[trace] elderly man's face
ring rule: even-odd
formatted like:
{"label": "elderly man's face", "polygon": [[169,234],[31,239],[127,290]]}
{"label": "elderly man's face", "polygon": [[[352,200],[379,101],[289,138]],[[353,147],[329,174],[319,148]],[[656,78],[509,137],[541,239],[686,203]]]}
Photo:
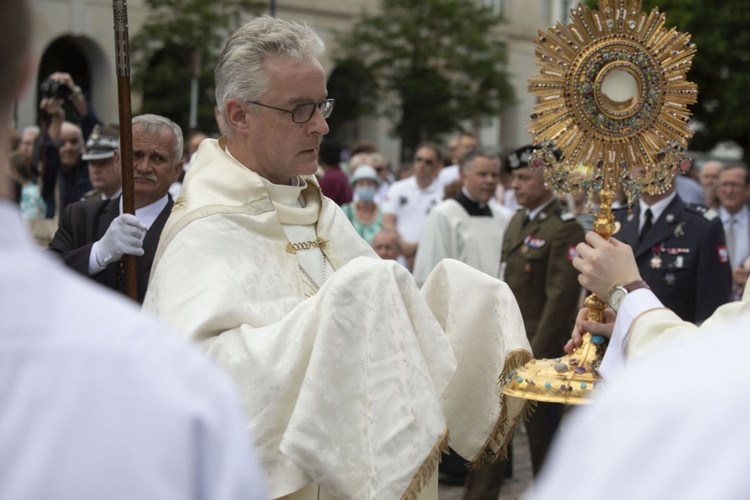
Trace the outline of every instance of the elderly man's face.
{"label": "elderly man's face", "polygon": [[64,121],[61,131],[59,151],[60,159],[60,163],[63,168],[75,166],[79,160],[82,153],[83,142],[80,128],[73,124]]}
{"label": "elderly man's face", "polygon": [[[248,105],[247,117],[249,128],[247,139],[247,148],[250,156],[247,165],[260,175],[274,183],[281,184],[288,184],[290,179],[299,175],[313,175],[318,169],[318,150],[323,137],[329,132],[329,128],[320,110],[316,109],[311,119],[305,123],[295,123],[289,113],[264,107],[257,107],[251,110]],[[269,79],[269,89],[258,101],[262,104],[288,110],[300,105],[321,102],[327,98],[325,72],[317,60],[309,60],[299,63],[271,57],[264,63]]]}
{"label": "elderly man's face", "polygon": [[398,238],[395,233],[381,232],[374,236],[372,243],[372,247],[381,259],[388,260],[395,260],[399,257],[398,242]]}
{"label": "elderly man's face", "polygon": [[[159,134],[148,134],[137,125],[133,127],[133,159],[134,181],[134,195],[137,208],[149,205],[166,195],[170,186],[179,176],[182,170],[182,164],[179,157],[175,158],[175,152],[176,140],[170,128],[161,126]],[[116,150],[115,159],[119,169],[119,154]]]}

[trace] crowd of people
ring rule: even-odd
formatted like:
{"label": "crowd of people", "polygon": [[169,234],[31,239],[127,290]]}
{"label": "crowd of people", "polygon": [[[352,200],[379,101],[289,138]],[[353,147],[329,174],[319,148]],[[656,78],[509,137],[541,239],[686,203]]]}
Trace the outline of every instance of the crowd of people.
{"label": "crowd of people", "polygon": [[[327,95],[321,40],[308,26],[263,16],[241,27],[227,42],[216,70],[218,140],[196,130],[185,133],[169,118],[145,113],[132,119],[134,215],[123,212],[119,127],[102,124],[69,73],[53,73],[48,80],[68,91],[41,97],[39,125],[5,133],[16,138],[0,150],[9,161],[0,178],[0,220],[8,233],[1,241],[3,291],[22,290],[0,306],[11,327],[0,330],[0,355],[33,397],[6,386],[20,411],[32,411],[35,398],[48,398],[56,412],[30,423],[0,412],[2,443],[18,443],[0,455],[0,462],[16,461],[0,473],[0,498],[40,498],[63,487],[68,497],[95,498],[127,481],[120,498],[163,498],[436,498],[438,480],[465,485],[464,500],[497,500],[508,464],[504,457],[516,423],[527,413],[525,402],[499,395],[496,381],[532,356],[552,358],[576,347],[583,331],[611,336],[616,352],[607,356],[601,370],[621,376],[627,357],[656,349],[663,338],[634,329],[635,323],[664,324],[677,337],[703,323],[716,325],[743,296],[750,269],[750,179],[745,165],[707,161],[661,194],[648,194],[615,210],[619,231],[610,243],[589,232],[594,216],[579,194],[555,194],[529,164],[534,147],[520,144],[501,152],[483,147],[475,134],[463,132],[443,143],[425,142],[415,146],[411,160],[398,167],[364,139],[346,148],[324,138],[336,102]],[[526,423],[534,475],[546,473],[538,495],[555,488],[560,465],[543,466],[566,413],[561,405],[540,402]],[[587,289],[610,299],[609,324],[588,324],[580,309]],[[110,290],[124,293],[124,258],[136,256],[138,293],[146,318]],[[0,94],[16,100],[32,57],[9,59]],[[71,463],[32,494],[29,477],[49,476],[44,454]],[[6,26],[0,33],[0,47],[29,47],[26,32]],[[34,432],[54,437],[54,450],[10,437]],[[33,252],[17,218],[28,221],[46,252]],[[36,389],[34,382],[60,374],[61,391]],[[10,0],[3,11],[29,17],[25,0]],[[44,295],[54,314],[25,316]],[[187,337],[222,368],[223,374],[177,337]],[[184,460],[161,475],[169,450],[178,450]],[[100,472],[99,482],[76,482],[77,469]],[[122,447],[116,461],[97,460],[106,446]],[[115,440],[103,439],[109,429],[127,427]],[[671,316],[641,314],[667,306]],[[77,416],[80,408],[91,409],[85,420]],[[435,470],[442,455],[450,465]],[[563,443],[554,460],[567,455]],[[60,262],[79,276],[61,271]]]}

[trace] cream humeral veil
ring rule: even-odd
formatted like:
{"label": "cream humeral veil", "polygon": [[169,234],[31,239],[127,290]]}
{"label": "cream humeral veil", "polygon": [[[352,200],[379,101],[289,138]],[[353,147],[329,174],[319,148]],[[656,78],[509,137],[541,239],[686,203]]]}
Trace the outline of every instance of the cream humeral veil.
{"label": "cream humeral veil", "polygon": [[[478,462],[503,449],[525,407],[523,401],[501,398],[497,381],[510,369],[530,358],[530,349],[515,299],[505,284],[456,261],[444,260],[430,276],[420,292],[410,274],[395,262],[381,261],[358,235],[337,205],[321,195],[315,178],[305,176],[307,208],[277,210],[259,176],[224,153],[224,141],[203,141],[161,237],[144,306],[197,342],[233,376],[243,400],[254,445],[263,467],[268,492],[274,499],[295,492],[315,481],[329,497],[345,499],[382,499],[415,498],[436,467],[441,452],[448,444],[464,458]],[[317,235],[329,241],[324,251],[335,271],[315,295],[310,295],[295,255],[286,251],[287,240],[281,224],[316,224]]]}

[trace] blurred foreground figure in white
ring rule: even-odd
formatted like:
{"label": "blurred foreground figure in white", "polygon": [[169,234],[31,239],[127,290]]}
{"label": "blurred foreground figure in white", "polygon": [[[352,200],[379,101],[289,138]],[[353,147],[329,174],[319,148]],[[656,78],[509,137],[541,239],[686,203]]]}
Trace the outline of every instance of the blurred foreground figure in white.
{"label": "blurred foreground figure in white", "polygon": [[581,283],[599,296],[608,297],[618,310],[616,322],[599,325],[584,322],[581,315],[570,346],[580,341],[580,332],[586,330],[608,336],[614,332],[602,365],[608,384],[596,396],[591,406],[578,408],[558,437],[547,465],[528,498],[551,499],[570,489],[574,480],[575,499],[666,499],[745,498],[750,490],[750,453],[748,446],[750,431],[745,413],[750,382],[745,374],[750,342],[747,325],[750,320],[750,309],[747,292],[742,300],[722,305],[699,327],[681,320],[675,313],[663,307],[650,290],[639,288],[624,294],[614,289],[639,281],[640,277],[630,247],[616,240],[606,241],[594,233],[587,233],[587,244],[580,243],[574,265],[582,272]]}
{"label": "blurred foreground figure in white", "polygon": [[[239,403],[229,379],[175,333],[140,313],[132,303],[90,282],[42,254],[32,242],[17,208],[7,198],[9,188],[4,172],[0,172],[0,414],[0,498],[12,500],[70,499],[83,500],[266,499],[261,474],[244,430]],[[32,33],[29,4],[24,0],[4,0],[0,7],[0,114],[8,118],[14,102],[19,98],[23,84],[35,66],[28,37]],[[10,127],[7,120],[0,120],[0,137],[8,139]],[[0,158],[7,159],[7,139],[0,142]]]}

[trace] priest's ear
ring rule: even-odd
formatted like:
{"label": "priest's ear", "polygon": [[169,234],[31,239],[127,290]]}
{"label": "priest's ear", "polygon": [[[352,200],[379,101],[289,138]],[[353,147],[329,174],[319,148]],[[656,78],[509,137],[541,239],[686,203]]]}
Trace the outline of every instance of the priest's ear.
{"label": "priest's ear", "polygon": [[247,104],[242,102],[235,98],[231,98],[226,101],[224,107],[225,111],[224,115],[229,134],[231,136],[233,132],[242,134],[246,134],[250,130],[251,126],[250,119],[252,115],[252,112]]}

